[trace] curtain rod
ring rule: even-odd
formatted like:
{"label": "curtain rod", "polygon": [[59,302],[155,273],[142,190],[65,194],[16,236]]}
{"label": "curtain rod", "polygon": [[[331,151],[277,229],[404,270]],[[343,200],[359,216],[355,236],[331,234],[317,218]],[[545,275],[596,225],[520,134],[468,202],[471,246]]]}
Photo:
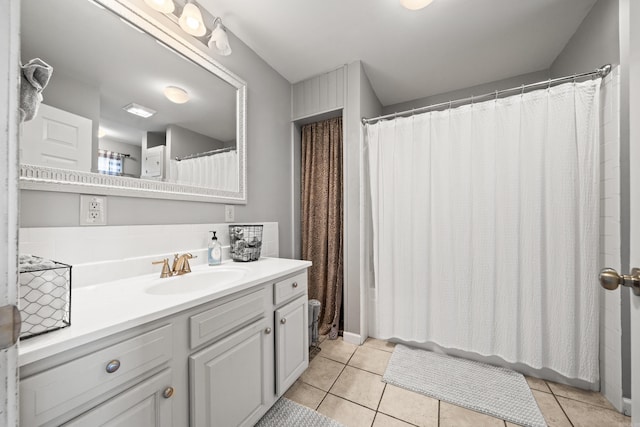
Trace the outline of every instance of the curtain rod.
{"label": "curtain rod", "polygon": [[378,121],[386,119],[408,116],[418,113],[425,112],[432,109],[448,106],[450,109],[453,104],[463,104],[472,103],[480,99],[492,97],[498,98],[501,95],[512,92],[522,92],[532,89],[542,87],[548,87],[576,79],[590,77],[598,77],[603,78],[608,75],[612,68],[611,64],[607,64],[599,68],[589,72],[580,73],[530,84],[520,86],[508,89],[499,90],[481,95],[468,97],[417,108],[370,118],[362,118],[362,125],[372,124]]}
{"label": "curtain rod", "polygon": [[224,147],[226,148],[217,149],[205,152],[193,154],[181,157],[176,156],[174,160],[178,161],[196,158],[208,156],[214,154],[237,150],[236,149],[236,147]]}

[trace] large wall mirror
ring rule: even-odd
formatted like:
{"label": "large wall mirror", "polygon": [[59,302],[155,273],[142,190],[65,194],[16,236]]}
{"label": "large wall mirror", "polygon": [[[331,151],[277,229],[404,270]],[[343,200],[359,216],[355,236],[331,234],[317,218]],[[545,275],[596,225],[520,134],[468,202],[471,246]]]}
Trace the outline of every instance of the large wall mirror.
{"label": "large wall mirror", "polygon": [[246,203],[246,84],[207,55],[205,46],[199,47],[175,30],[142,9],[134,1],[22,0],[21,5],[21,57],[23,63],[38,57],[53,67],[51,80],[43,92],[43,101],[35,118],[22,125],[20,148],[21,165],[20,170],[21,188],[54,191],[238,203]]}

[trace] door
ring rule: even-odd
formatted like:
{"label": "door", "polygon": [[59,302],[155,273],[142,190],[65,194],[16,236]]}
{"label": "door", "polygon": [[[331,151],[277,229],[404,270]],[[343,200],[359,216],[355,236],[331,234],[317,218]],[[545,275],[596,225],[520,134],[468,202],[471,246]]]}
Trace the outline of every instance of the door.
{"label": "door", "polygon": [[308,320],[307,295],[305,295],[275,311],[276,347],[276,373],[277,395],[282,395],[308,367]]}
{"label": "door", "polygon": [[167,369],[110,399],[106,402],[74,419],[64,425],[70,427],[87,427],[98,426],[121,427],[172,427],[172,406],[174,389],[171,385],[172,380],[171,371]]}
{"label": "door", "polygon": [[257,321],[232,335],[209,346],[189,358],[189,370],[191,423],[192,427],[220,427],[253,426],[272,404],[274,396],[273,375],[273,348],[272,331],[269,317]]}
{"label": "door", "polygon": [[[0,77],[0,115],[0,306],[17,305],[18,301],[17,258],[18,210],[18,131],[19,127],[18,108],[19,64],[19,43],[20,1],[0,0]],[[13,345],[0,351],[0,426],[17,426],[18,414],[18,365],[17,346]]]}
{"label": "door", "polygon": [[92,133],[92,120],[45,104],[41,104],[36,117],[32,120],[23,124],[20,148],[20,158],[23,163],[30,164],[89,172],[91,171]]}
{"label": "door", "polygon": [[[628,7],[629,15],[627,24],[630,37],[629,44],[629,89],[630,165],[630,256],[631,267],[640,268],[640,170],[637,165],[640,164],[640,116],[640,28],[637,24],[640,20],[640,2],[628,0],[620,3],[621,7]],[[640,361],[640,296],[633,294],[636,292],[630,294],[631,326],[632,368],[632,425],[640,425],[640,365],[637,361]]]}

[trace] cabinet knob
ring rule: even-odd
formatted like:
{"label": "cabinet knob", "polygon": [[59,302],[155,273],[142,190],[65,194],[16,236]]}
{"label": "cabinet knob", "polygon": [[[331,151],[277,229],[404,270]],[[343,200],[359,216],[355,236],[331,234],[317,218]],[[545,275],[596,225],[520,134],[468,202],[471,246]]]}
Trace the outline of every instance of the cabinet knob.
{"label": "cabinet knob", "polygon": [[293,282],[292,286],[293,288],[297,288],[298,287],[298,283],[297,282]]}
{"label": "cabinet knob", "polygon": [[266,335],[267,334],[270,334],[272,331],[273,330],[269,327],[268,326],[265,330]]}
{"label": "cabinet knob", "polygon": [[282,318],[280,321],[281,324],[285,324],[287,322],[286,318]]}
{"label": "cabinet knob", "polygon": [[107,365],[106,366],[106,372],[109,373],[113,373],[117,371],[120,367],[121,364],[119,360],[114,360],[116,359],[109,361]]}
{"label": "cabinet knob", "polygon": [[174,388],[169,386],[164,390],[162,395],[163,395],[164,398],[169,398],[173,396],[174,392]]}

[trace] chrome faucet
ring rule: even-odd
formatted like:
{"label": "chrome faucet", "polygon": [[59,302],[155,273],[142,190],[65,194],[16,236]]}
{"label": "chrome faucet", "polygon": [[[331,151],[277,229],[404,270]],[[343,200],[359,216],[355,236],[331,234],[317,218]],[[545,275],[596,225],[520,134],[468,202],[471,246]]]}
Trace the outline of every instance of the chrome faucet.
{"label": "chrome faucet", "polygon": [[194,256],[190,253],[186,253],[181,255],[177,254],[174,255],[173,263],[171,268],[169,268],[168,257],[160,261],[155,261],[151,264],[163,264],[162,270],[159,278],[165,278],[177,275],[181,275],[186,274],[192,272],[189,263],[189,259],[196,258],[196,256]]}

